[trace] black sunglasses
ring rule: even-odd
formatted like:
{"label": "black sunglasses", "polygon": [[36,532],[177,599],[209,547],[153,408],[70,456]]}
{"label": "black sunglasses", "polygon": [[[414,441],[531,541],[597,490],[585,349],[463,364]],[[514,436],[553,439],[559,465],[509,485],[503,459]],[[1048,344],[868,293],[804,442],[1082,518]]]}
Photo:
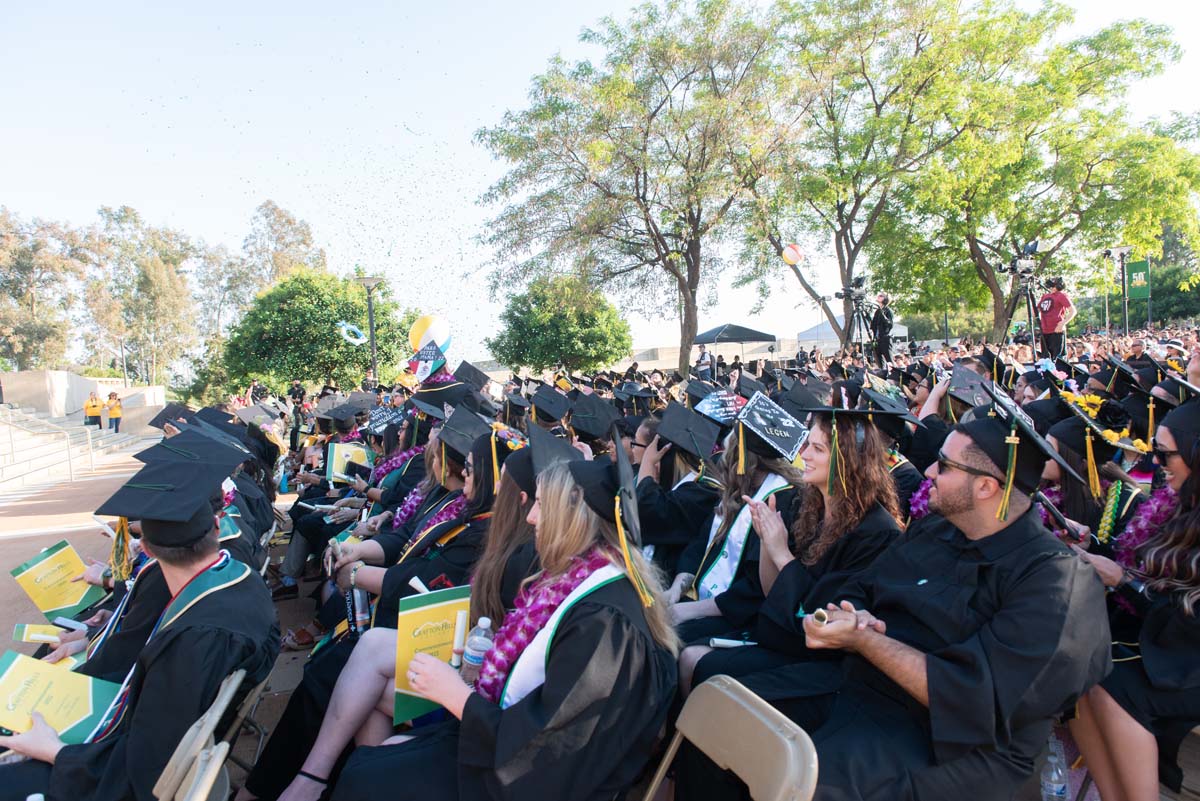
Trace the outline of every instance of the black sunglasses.
{"label": "black sunglasses", "polygon": [[1152,440],[1152,453],[1154,458],[1161,466],[1165,466],[1171,456],[1183,456],[1179,450],[1174,450],[1164,449],[1159,446],[1157,440]]}
{"label": "black sunglasses", "polygon": [[978,469],[948,458],[940,449],[937,454],[937,463],[939,468],[939,472],[944,472],[947,468],[956,469],[969,474],[981,477],[988,477],[1003,483],[1003,479],[990,472]]}

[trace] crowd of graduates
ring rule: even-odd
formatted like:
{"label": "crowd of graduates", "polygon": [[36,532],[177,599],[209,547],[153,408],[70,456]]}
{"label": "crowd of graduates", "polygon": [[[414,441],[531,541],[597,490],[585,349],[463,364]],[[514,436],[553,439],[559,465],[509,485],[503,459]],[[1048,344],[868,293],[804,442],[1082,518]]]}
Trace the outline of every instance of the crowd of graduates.
{"label": "crowd of graduates", "polygon": [[[0,798],[145,799],[182,732],[209,704],[222,678],[240,667],[262,682],[280,648],[310,652],[302,677],[237,799],[611,799],[628,797],[653,767],[691,690],[715,675],[732,676],[806,730],[817,747],[819,799],[1010,799],[1048,749],[1063,749],[1090,774],[1104,800],[1158,798],[1160,781],[1179,788],[1179,744],[1200,720],[1200,343],[1181,329],[1137,338],[1068,343],[1069,358],[1036,360],[1028,345],[960,346],[868,362],[860,353],[725,366],[704,355],[690,373],[629,370],[495,379],[464,360],[453,369],[436,343],[423,343],[405,380],[388,389],[369,378],[354,393],[294,386],[278,398],[251,388],[238,402],[199,410],[171,405],[156,420],[164,440],[138,456],[147,466],[97,512],[118,517],[112,564],[86,578],[114,591],[107,607],[89,612],[89,632],[54,647],[50,661],[87,650],[81,670],[125,685],[110,722],[89,744],[63,746],[44,724],[0,742],[32,759],[1,766]],[[397,665],[398,614],[404,598],[469,584],[471,627],[487,617],[496,635],[475,680],[428,654]],[[675,799],[746,799],[746,785],[687,744],[670,769]],[[300,596],[302,585],[314,587],[312,620],[280,634],[271,602]],[[398,674],[412,691],[439,704],[438,711],[404,722],[392,717]],[[273,532],[283,554],[267,558]]]}

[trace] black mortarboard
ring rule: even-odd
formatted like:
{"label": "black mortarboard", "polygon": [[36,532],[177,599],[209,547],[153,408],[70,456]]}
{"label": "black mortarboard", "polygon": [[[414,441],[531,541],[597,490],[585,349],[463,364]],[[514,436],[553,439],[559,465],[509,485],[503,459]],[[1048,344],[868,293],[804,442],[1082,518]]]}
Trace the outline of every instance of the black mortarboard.
{"label": "black mortarboard", "polygon": [[359,408],[347,403],[329,410],[328,415],[332,420],[345,423],[353,423],[359,412]]}
{"label": "black mortarboard", "polygon": [[1044,399],[1029,402],[1022,406],[1023,411],[1031,418],[1038,433],[1045,436],[1052,426],[1070,416],[1072,412],[1060,398],[1052,396]]}
{"label": "black mortarboard", "polygon": [[455,378],[471,386],[478,391],[482,391],[492,379],[487,374],[464,359],[453,372]]}
{"label": "black mortarboard", "polygon": [[631,398],[649,398],[653,396],[653,392],[638,382],[630,381],[626,381],[617,386],[614,391],[614,395],[620,400],[625,401]]}
{"label": "black mortarboard", "polygon": [[232,413],[220,410],[214,407],[210,406],[202,408],[195,413],[195,418],[202,420],[213,425],[219,425],[231,423],[234,417]]}
{"label": "black mortarboard", "polygon": [[248,424],[259,425],[271,425],[278,417],[278,412],[266,409],[257,403],[246,407],[241,408],[235,411],[235,416],[239,419]]}
{"label": "black mortarboard", "polygon": [[559,462],[566,462],[584,459],[584,455],[564,440],[537,426],[530,426],[528,433],[534,473],[539,475],[549,467]]}
{"label": "black mortarboard", "polygon": [[738,475],[743,473],[744,450],[748,449],[762,456],[781,456],[792,462],[807,438],[808,430],[804,425],[766,395],[760,392],[754,394],[738,413],[736,420],[738,439]]}
{"label": "black mortarboard", "polygon": [[134,458],[146,464],[161,462],[185,462],[206,463],[223,466],[227,476],[236,467],[247,459],[248,454],[243,450],[237,449],[228,444],[207,436],[192,427],[174,436],[166,439],[136,454]]}
{"label": "black mortarboard", "polygon": [[185,405],[169,403],[152,418],[148,425],[158,429],[163,429],[165,423],[175,423],[181,418],[186,422],[195,419],[195,412]]}
{"label": "black mortarboard", "polygon": [[667,407],[657,431],[657,436],[703,461],[707,460],[711,455],[720,433],[720,426],[703,416],[675,402],[671,402]]}
{"label": "black mortarboard", "polygon": [[614,386],[613,382],[603,377],[597,376],[592,383],[595,390],[600,391],[602,390],[611,392],[613,390]]}
{"label": "black mortarboard", "polygon": [[349,396],[345,404],[357,410],[368,410],[377,404],[377,398],[374,392],[352,391]]}
{"label": "black mortarboard", "polygon": [[898,421],[908,422],[919,426],[923,425],[917,417],[913,415],[906,404],[902,401],[888,394],[880,392],[870,388],[863,388],[859,403],[873,413],[880,412],[885,417],[893,418]]}
{"label": "black mortarboard", "polygon": [[531,400],[531,407],[547,421],[561,421],[570,409],[570,401],[562,394],[550,386],[544,384],[538,387]]}
{"label": "black mortarboard", "polygon": [[1191,464],[1192,451],[1200,440],[1200,401],[1190,400],[1169,411],[1159,424],[1169,429],[1176,441],[1176,448],[1187,462]]}
{"label": "black mortarboard", "polygon": [[244,426],[225,423],[214,425],[196,417],[191,424],[177,423],[173,424],[182,431],[187,430],[192,430],[229,446],[235,449],[244,451],[248,460],[250,453],[243,438]]}
{"label": "black mortarboard", "polygon": [[769,391],[765,385],[744,373],[739,375],[738,385],[736,389],[737,393],[748,400],[757,392],[765,395],[769,395]]}
{"label": "black mortarboard", "polygon": [[458,406],[445,421],[438,434],[438,443],[460,464],[464,463],[474,441],[490,431],[490,426],[475,413],[465,406]]}
{"label": "black mortarboard", "polygon": [[96,514],[122,517],[141,521],[143,538],[153,546],[178,547],[189,545],[214,529],[215,522],[210,499],[219,489],[229,472],[223,465],[205,462],[155,462],[145,466],[96,510]]}
{"label": "black mortarboard", "polygon": [[727,389],[722,389],[711,392],[694,406],[694,410],[724,426],[732,426],[738,412],[745,403],[744,399]]}
{"label": "black mortarboard", "polygon": [[702,400],[714,391],[716,387],[709,383],[696,379],[692,379],[687,382],[685,389],[685,395],[689,405],[694,409],[695,404]]}
{"label": "black mortarboard", "polygon": [[1045,439],[1037,432],[1033,422],[1006,393],[985,383],[982,388],[993,401],[993,416],[984,415],[957,425],[956,429],[967,435],[998,469],[1003,477],[1000,481],[1005,493],[996,517],[1001,520],[1007,520],[1010,493],[1014,487],[1031,496],[1036,491],[1047,459],[1054,459],[1065,474],[1083,483],[1083,480]]}
{"label": "black mortarboard", "polygon": [[948,395],[971,407],[983,405],[988,402],[988,397],[983,390],[984,379],[975,371],[960,365],[955,365],[952,372],[948,391]]}
{"label": "black mortarboard", "polygon": [[621,416],[611,402],[591,394],[581,394],[576,400],[574,408],[571,413],[570,424],[576,431],[594,439],[601,439],[608,436],[612,425]]}
{"label": "black mortarboard", "polygon": [[1073,364],[1061,357],[1057,357],[1054,363],[1058,371],[1065,373],[1067,377],[1077,381],[1081,392],[1087,381],[1091,376],[1090,372],[1085,368],[1077,364]]}
{"label": "black mortarboard", "polygon": [[443,408],[426,402],[414,396],[407,401],[415,412],[439,420],[446,420],[446,415]]}

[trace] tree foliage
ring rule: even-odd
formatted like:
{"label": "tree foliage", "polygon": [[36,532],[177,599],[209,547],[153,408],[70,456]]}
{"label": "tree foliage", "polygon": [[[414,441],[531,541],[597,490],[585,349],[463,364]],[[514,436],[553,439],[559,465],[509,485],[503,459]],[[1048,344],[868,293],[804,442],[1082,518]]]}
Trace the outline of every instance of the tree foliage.
{"label": "tree foliage", "polygon": [[316,245],[309,224],[279,206],[273,200],[266,200],[256,208],[250,231],[243,244],[245,266],[249,268],[258,288],[277,282],[299,269],[323,270],[326,265],[325,251]]}
{"label": "tree foliage", "polygon": [[[230,381],[241,384],[256,377],[276,387],[294,378],[317,383],[337,382],[342,386],[356,385],[371,363],[369,345],[353,346],[342,337],[337,324],[343,320],[367,332],[367,292],[355,282],[324,272],[301,268],[256,297],[249,309],[232,331],[222,360]],[[418,313],[411,311],[401,312],[382,287],[375,289],[376,337],[381,374],[386,376],[410,355],[407,333]]]}
{"label": "tree foliage", "polygon": [[755,178],[754,163],[780,145],[788,130],[788,116],[773,113],[787,80],[772,64],[774,31],[743,6],[729,0],[704,0],[692,10],[676,0],[640,6],[625,23],[608,17],[581,39],[604,50],[603,62],[552,60],[546,72],[534,77],[528,109],[508,112],[499,125],[477,132],[477,139],[511,168],[484,196],[485,202],[503,207],[490,225],[486,241],[497,249],[495,281],[504,285],[571,270],[621,292],[633,307],[649,312],[667,308],[680,311],[680,369],[686,369],[697,324],[701,287],[712,288],[723,265],[716,246],[727,234],[732,209],[746,196]]}
{"label": "tree foliage", "polygon": [[627,356],[633,346],[629,326],[603,294],[579,278],[568,276],[534,279],[526,293],[513,296],[501,316],[502,329],[496,337],[486,341],[493,355],[504,364],[514,367],[526,366],[536,370],[550,369],[560,365],[570,371],[599,369]]}

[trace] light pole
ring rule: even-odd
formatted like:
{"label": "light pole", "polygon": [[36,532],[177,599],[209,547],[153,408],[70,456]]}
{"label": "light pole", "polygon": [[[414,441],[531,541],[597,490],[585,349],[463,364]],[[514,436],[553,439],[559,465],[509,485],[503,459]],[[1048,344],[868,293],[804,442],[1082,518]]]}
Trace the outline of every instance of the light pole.
{"label": "light pole", "polygon": [[1120,269],[1122,304],[1122,326],[1123,336],[1128,336],[1129,330],[1126,264],[1127,256],[1131,253],[1133,248],[1129,246],[1117,246],[1105,250],[1104,255],[1108,258],[1116,259]]}
{"label": "light pole", "polygon": [[372,374],[377,382],[379,379],[375,331],[375,326],[373,306],[373,289],[383,281],[382,277],[368,276],[360,276],[353,279],[365,288],[368,296],[368,312],[369,334],[371,353]]}

